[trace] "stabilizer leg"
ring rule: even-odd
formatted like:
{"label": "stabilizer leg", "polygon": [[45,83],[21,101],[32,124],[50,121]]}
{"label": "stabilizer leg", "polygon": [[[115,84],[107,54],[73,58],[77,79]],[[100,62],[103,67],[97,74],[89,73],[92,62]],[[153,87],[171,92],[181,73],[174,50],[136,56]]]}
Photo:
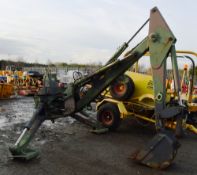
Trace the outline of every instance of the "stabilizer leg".
{"label": "stabilizer leg", "polygon": [[19,159],[28,160],[32,159],[38,156],[40,151],[28,148],[27,147],[29,143],[35,134],[38,129],[41,125],[45,119],[45,114],[43,105],[40,105],[40,106],[36,112],[34,114],[32,118],[29,122],[25,127],[25,128],[18,139],[14,145],[9,147],[9,149],[13,156],[13,158]]}
{"label": "stabilizer leg", "polygon": [[92,128],[91,132],[97,134],[101,134],[105,133],[109,131],[108,128],[104,127],[101,123],[94,119],[89,117],[88,114],[87,114],[83,111],[79,112],[81,113],[76,113],[73,115],[71,116],[74,118],[82,123],[83,123],[91,127],[92,127]]}

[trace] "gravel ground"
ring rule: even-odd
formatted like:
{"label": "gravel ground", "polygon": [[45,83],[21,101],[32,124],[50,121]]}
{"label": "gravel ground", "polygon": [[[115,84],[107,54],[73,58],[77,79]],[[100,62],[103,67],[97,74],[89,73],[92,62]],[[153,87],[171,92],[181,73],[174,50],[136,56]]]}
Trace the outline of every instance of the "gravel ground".
{"label": "gravel ground", "polygon": [[11,156],[8,150],[8,146],[14,143],[20,134],[25,122],[30,119],[33,112],[33,107],[34,105],[32,97],[22,97],[14,99],[0,101],[0,154],[0,175],[25,175],[29,174],[34,175],[57,175],[113,175],[126,175],[130,174],[143,175],[166,175],[171,174],[176,175],[180,174],[185,175],[196,174],[197,170],[196,162],[197,152],[197,136],[189,133],[182,139],[180,141],[182,145],[175,160],[173,165],[164,171],[152,169],[144,166],[139,165],[131,161],[129,157],[134,150],[140,147],[153,137],[155,133],[153,127],[143,127],[129,120],[124,121],[117,132],[111,132],[101,135],[96,135],[89,132],[90,128],[80,123],[69,118],[65,118],[59,119],[54,125],[49,121],[45,122],[39,130],[31,144],[32,145],[40,149],[41,153],[40,158],[27,162],[14,161],[10,156]]}

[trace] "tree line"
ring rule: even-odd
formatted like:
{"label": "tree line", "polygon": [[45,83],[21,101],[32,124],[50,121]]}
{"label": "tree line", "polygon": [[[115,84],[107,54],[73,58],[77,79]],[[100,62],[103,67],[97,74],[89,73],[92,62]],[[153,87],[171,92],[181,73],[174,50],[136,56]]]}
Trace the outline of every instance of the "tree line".
{"label": "tree line", "polygon": [[47,66],[54,67],[75,67],[84,68],[88,66],[93,67],[99,67],[102,65],[100,64],[93,63],[91,64],[84,64],[70,63],[72,64],[64,63],[50,63],[46,64],[34,63],[29,63],[22,61],[18,61],[4,60],[0,60],[0,70],[5,70],[6,68],[13,69],[11,68],[18,70],[23,70],[24,67],[49,67]]}

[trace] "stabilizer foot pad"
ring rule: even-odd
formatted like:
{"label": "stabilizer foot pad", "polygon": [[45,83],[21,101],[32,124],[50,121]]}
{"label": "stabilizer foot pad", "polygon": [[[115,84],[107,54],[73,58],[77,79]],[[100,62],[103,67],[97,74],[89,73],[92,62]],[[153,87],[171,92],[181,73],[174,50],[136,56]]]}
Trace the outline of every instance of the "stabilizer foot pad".
{"label": "stabilizer foot pad", "polygon": [[101,128],[97,129],[93,129],[89,131],[93,133],[96,134],[103,134],[108,132],[110,130],[107,128]]}
{"label": "stabilizer foot pad", "polygon": [[10,152],[12,153],[12,157],[15,159],[25,160],[27,161],[38,157],[39,155],[39,151],[37,150],[31,149],[29,148],[21,149],[15,146],[10,146],[12,147],[9,147]]}

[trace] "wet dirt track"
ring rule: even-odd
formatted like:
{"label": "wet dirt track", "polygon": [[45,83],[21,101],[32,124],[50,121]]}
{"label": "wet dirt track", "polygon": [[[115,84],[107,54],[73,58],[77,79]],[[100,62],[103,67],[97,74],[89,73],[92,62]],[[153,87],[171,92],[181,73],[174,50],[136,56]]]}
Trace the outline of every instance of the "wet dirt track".
{"label": "wet dirt track", "polygon": [[9,157],[11,156],[8,150],[8,146],[16,141],[24,124],[31,116],[34,104],[32,97],[25,97],[9,100],[0,101],[1,112],[0,117],[0,175],[25,175],[29,174],[34,175],[57,175],[112,175],[125,175],[129,174],[144,175],[162,175],[171,174],[175,175],[181,174],[183,175],[196,174],[197,170],[197,165],[196,161],[197,153],[197,136],[188,133],[184,138],[180,140],[182,145],[174,162],[176,162],[165,171],[155,170],[136,164],[128,158],[135,149],[138,148],[152,138],[155,133],[153,129],[140,126],[135,124],[131,124],[131,121],[124,121],[117,132],[113,132],[101,135],[96,135],[89,132],[90,128],[72,120],[64,118],[59,120],[53,125],[49,120],[41,127],[31,145],[40,149],[41,153],[40,158],[27,162],[14,161]]}

